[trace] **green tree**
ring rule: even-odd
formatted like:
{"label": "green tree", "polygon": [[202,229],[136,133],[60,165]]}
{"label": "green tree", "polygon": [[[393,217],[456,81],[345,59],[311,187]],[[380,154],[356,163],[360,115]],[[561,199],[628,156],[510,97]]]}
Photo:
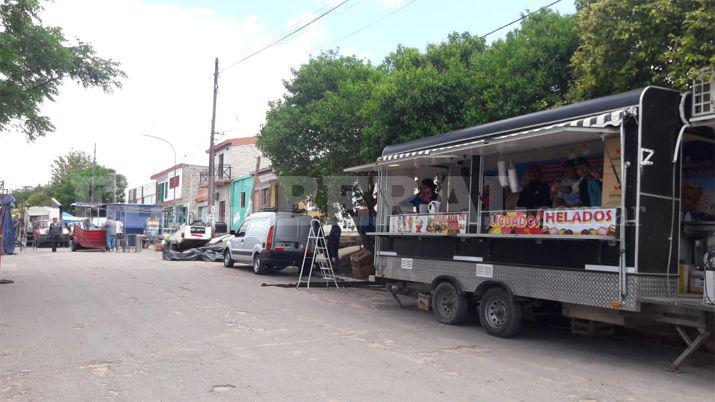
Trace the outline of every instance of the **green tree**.
{"label": "green tree", "polygon": [[339,57],[336,52],[327,52],[311,60],[297,70],[293,70],[291,79],[285,82],[286,93],[281,100],[270,103],[266,118],[266,123],[261,130],[258,146],[271,161],[274,169],[282,176],[305,176],[315,178],[319,184],[316,202],[324,213],[332,206],[326,197],[323,177],[341,174],[344,167],[361,163],[372,158],[369,139],[365,137],[364,127],[370,120],[363,112],[364,104],[371,96],[373,89],[384,73],[356,57]]}
{"label": "green tree", "polygon": [[470,64],[473,57],[485,51],[486,47],[483,40],[466,33],[461,34],[453,33],[442,44],[428,46],[424,54],[413,48],[399,47],[389,55],[380,67],[387,74],[377,87],[370,102],[366,104],[366,115],[371,117],[368,133],[370,148],[364,160],[374,160],[381,152],[384,146],[465,127],[480,120],[480,111],[473,104],[474,97]]}
{"label": "green tree", "polygon": [[67,176],[61,183],[51,186],[49,193],[66,207],[75,202],[87,202],[104,203],[113,202],[115,194],[117,202],[124,202],[124,191],[127,185],[127,181],[125,177],[114,170],[97,164],[94,170],[94,196],[92,196],[92,166],[75,172]]}
{"label": "green tree", "polygon": [[26,203],[29,196],[36,192],[42,191],[44,186],[38,185],[34,186],[25,186],[21,188],[12,191],[12,195],[16,198],[16,205],[20,206]]}
{"label": "green tree", "polygon": [[703,67],[715,64],[715,3],[711,0],[577,0],[577,16],[581,45],[573,55],[572,62],[576,78],[570,97],[574,101],[592,98],[650,85],[658,85],[685,90],[689,85],[689,80]]}
{"label": "green tree", "polygon": [[568,92],[571,75],[568,63],[579,42],[574,16],[563,16],[547,10],[532,14],[522,22],[520,27],[488,46],[479,38],[466,33],[450,35],[442,44],[428,46],[424,55],[415,49],[399,48],[387,58],[381,67],[388,71],[388,75],[377,89],[368,114],[374,118],[369,128],[373,146],[371,157],[375,158],[386,145],[403,142],[548,108],[563,103]]}
{"label": "green tree", "polygon": [[61,28],[44,26],[39,16],[42,10],[39,0],[4,0],[0,6],[0,131],[4,131],[10,127],[17,127],[31,141],[55,129],[49,118],[40,113],[40,107],[44,100],[53,101],[64,78],[69,78],[85,87],[100,87],[106,92],[121,86],[120,79],[125,77],[117,62],[99,57],[90,44],[80,41],[71,42],[65,38]]}
{"label": "green tree", "polygon": [[[46,206],[51,204],[51,197],[48,192],[47,188],[43,188],[28,195],[24,202],[32,206]],[[20,205],[19,203],[15,205]]]}
{"label": "green tree", "polygon": [[471,104],[480,111],[474,115],[479,119],[471,124],[493,121],[546,109],[564,103],[573,77],[568,63],[579,44],[575,16],[563,16],[548,10],[529,15],[522,23],[519,29],[509,32],[504,39],[496,40],[487,51],[475,55],[470,64],[472,88]]}
{"label": "green tree", "polygon": [[71,150],[67,154],[57,157],[53,162],[51,168],[51,184],[60,184],[65,178],[74,173],[92,166],[92,159],[90,155],[83,151]]}

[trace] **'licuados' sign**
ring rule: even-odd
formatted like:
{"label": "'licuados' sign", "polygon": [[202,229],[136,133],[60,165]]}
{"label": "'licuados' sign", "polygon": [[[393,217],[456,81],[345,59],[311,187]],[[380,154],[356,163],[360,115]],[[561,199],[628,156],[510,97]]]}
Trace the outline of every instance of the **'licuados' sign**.
{"label": "'licuados' sign", "polygon": [[549,209],[534,211],[504,211],[489,213],[489,233],[494,234],[549,235],[607,236],[616,236],[616,208],[583,208],[581,209]]}

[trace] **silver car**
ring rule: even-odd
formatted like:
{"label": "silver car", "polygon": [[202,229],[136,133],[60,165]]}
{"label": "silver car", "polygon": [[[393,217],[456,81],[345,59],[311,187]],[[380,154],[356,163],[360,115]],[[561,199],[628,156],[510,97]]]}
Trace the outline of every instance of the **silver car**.
{"label": "silver car", "polygon": [[256,274],[265,274],[291,266],[300,266],[303,258],[311,223],[311,217],[297,212],[258,212],[248,216],[236,233],[231,237],[223,254],[223,262],[225,267],[232,267],[234,263],[251,264]]}

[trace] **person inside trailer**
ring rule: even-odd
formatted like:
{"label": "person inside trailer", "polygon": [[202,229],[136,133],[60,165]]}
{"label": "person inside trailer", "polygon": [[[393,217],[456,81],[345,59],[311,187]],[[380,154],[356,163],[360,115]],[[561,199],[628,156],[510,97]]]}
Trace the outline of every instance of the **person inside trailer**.
{"label": "person inside trailer", "polygon": [[427,205],[433,201],[441,201],[439,196],[436,192],[436,186],[432,178],[426,178],[421,181],[419,188],[419,192],[415,196],[410,199],[409,203],[415,206],[416,212],[420,212],[420,205]]}
{"label": "person inside trailer", "polygon": [[524,178],[527,183],[519,195],[517,203],[517,208],[533,209],[546,208],[551,207],[552,203],[549,186],[541,181],[541,174],[540,169],[536,166],[531,166],[525,173]]}
{"label": "person inside trailer", "polygon": [[583,207],[600,207],[602,199],[602,191],[603,185],[599,174],[591,168],[589,162],[584,158],[579,158],[577,161],[576,171],[580,178],[579,187],[579,192]]}
{"label": "person inside trailer", "polygon": [[563,178],[558,182],[554,182],[551,186],[551,195],[554,202],[554,207],[569,207],[569,208],[582,206],[582,203],[579,190],[580,178],[576,171],[576,160],[569,160],[564,163],[563,174]]}

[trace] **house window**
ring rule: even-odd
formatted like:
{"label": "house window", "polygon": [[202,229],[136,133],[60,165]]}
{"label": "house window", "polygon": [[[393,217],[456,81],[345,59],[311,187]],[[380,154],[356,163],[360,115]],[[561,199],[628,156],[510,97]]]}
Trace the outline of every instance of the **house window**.
{"label": "house window", "polygon": [[174,176],[169,179],[169,188],[175,188],[179,186],[180,178],[180,176]]}
{"label": "house window", "polygon": [[163,202],[166,198],[166,183],[159,183],[157,186],[157,202]]}
{"label": "house window", "polygon": [[223,153],[219,155],[218,156],[218,175],[216,175],[220,178],[223,178],[224,176],[223,172],[224,162],[224,155]]}
{"label": "house window", "polygon": [[246,194],[245,192],[241,192],[241,197],[240,206],[241,208],[245,208],[246,206]]}
{"label": "house window", "polygon": [[262,190],[262,204],[264,207],[268,206],[269,202],[270,192],[270,188],[267,188]]}

